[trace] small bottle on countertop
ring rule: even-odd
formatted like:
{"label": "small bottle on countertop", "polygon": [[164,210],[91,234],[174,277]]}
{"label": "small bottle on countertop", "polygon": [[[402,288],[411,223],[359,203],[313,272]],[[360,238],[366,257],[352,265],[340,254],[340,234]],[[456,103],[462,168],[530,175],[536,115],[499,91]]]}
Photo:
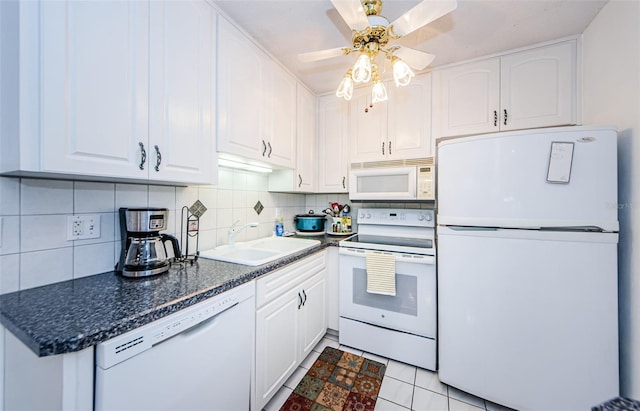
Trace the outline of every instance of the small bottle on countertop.
{"label": "small bottle on countertop", "polygon": [[276,220],[276,224],[275,231],[276,236],[283,236],[284,231],[283,218],[281,217]]}

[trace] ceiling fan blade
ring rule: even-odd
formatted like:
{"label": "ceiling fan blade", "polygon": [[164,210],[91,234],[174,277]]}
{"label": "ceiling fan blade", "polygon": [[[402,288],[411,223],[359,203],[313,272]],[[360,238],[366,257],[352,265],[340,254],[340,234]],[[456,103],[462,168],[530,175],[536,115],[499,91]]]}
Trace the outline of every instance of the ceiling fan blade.
{"label": "ceiling fan blade", "polygon": [[424,0],[392,23],[394,33],[400,36],[404,36],[421,27],[449,13],[457,8],[457,0]]}
{"label": "ceiling fan blade", "polygon": [[332,58],[345,55],[345,50],[350,50],[349,48],[343,47],[338,47],[336,48],[328,49],[317,51],[305,53],[298,54],[298,60],[302,62],[311,62],[326,59]]}
{"label": "ceiling fan blade", "polygon": [[405,62],[411,67],[417,70],[421,70],[425,68],[435,59],[435,55],[424,52],[403,46],[397,50],[392,54],[398,57]]}
{"label": "ceiling fan blade", "polygon": [[362,6],[360,0],[331,0],[333,5],[339,13],[342,18],[352,30],[361,31],[369,27],[369,22]]}

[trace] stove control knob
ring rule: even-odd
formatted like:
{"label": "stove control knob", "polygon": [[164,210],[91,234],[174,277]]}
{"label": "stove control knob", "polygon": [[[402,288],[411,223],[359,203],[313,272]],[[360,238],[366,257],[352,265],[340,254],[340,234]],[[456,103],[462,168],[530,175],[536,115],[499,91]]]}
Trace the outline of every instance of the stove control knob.
{"label": "stove control knob", "polygon": [[369,213],[367,213],[366,218],[369,219],[371,218],[371,214]]}
{"label": "stove control knob", "polygon": [[418,220],[420,221],[424,221],[425,219],[425,215],[423,214],[419,214],[418,216]]}
{"label": "stove control knob", "polygon": [[426,221],[432,221],[433,217],[429,212],[427,215],[426,213]]}

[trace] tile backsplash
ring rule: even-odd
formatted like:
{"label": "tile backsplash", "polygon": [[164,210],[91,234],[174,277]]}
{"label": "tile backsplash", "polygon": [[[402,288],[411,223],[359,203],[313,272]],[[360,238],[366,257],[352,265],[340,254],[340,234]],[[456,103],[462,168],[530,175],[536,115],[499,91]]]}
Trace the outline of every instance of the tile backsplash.
{"label": "tile backsplash", "polygon": [[[203,250],[227,243],[228,228],[238,219],[241,223],[258,222],[259,227],[243,230],[236,238],[240,241],[272,235],[277,215],[283,217],[286,230],[293,230],[293,216],[307,212],[308,197],[326,207],[324,197],[266,192],[267,175],[220,167],[218,186],[178,187],[0,177],[0,293],[6,293],[113,270],[121,249],[118,209],[122,207],[161,207],[169,209],[169,227],[166,232],[180,237],[182,208],[199,200],[208,208],[200,220],[199,250]],[[67,217],[80,214],[99,214],[101,218],[100,239],[67,241]],[[259,216],[253,207],[259,200],[264,207]]]}

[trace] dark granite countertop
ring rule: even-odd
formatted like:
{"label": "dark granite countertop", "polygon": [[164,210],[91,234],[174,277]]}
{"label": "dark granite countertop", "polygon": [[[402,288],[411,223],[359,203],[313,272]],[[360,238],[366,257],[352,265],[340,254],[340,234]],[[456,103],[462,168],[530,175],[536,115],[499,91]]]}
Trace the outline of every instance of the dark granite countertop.
{"label": "dark granite countertop", "polygon": [[114,272],[110,272],[11,293],[0,296],[0,322],[35,353],[39,356],[46,356],[74,352],[97,344],[217,295],[332,245],[337,245],[341,237],[320,236],[312,238],[320,240],[321,244],[274,262],[254,267],[216,261],[201,258],[194,264],[174,264],[168,273],[140,279],[125,278]]}

